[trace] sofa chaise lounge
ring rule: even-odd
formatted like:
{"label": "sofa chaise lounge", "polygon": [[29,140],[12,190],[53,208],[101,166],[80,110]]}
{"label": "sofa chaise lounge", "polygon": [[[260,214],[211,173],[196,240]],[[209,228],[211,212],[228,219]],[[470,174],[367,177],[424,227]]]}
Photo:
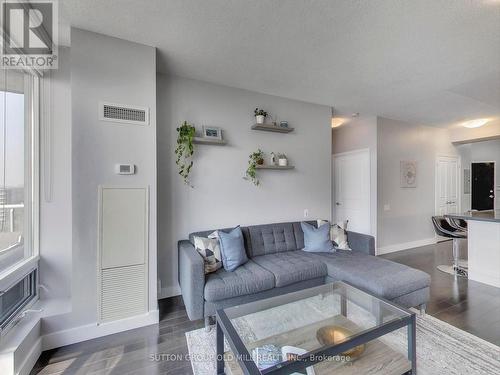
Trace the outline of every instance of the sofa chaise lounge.
{"label": "sofa chaise lounge", "polygon": [[[289,222],[241,227],[249,261],[232,272],[227,272],[222,268],[205,276],[203,259],[194,248],[193,236],[207,237],[213,230],[193,233],[189,234],[189,240],[182,240],[178,242],[179,281],[183,299],[190,320],[205,319],[207,325],[217,309],[254,301],[300,290],[335,281],[346,281],[352,285],[405,307],[419,307],[423,312],[429,297],[430,276],[419,270],[375,256],[374,237],[367,235],[348,231],[348,241],[352,251],[339,250],[331,253],[314,253],[302,251],[304,247],[304,235],[299,222]],[[226,232],[231,229],[221,229]]]}

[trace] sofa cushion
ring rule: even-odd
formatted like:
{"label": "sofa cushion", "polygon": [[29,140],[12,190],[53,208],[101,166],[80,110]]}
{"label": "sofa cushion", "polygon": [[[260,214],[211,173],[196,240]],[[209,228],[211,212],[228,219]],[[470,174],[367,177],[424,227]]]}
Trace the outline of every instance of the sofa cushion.
{"label": "sofa cushion", "polygon": [[300,223],[304,234],[304,241],[305,245],[302,250],[308,252],[332,252],[334,249],[332,241],[330,239],[330,226],[329,222],[324,223],[323,225],[317,228],[314,226],[304,222]]}
{"label": "sofa cushion", "polygon": [[310,255],[326,263],[328,271],[328,276],[335,280],[346,281],[357,287],[368,291],[383,298],[392,299],[412,292],[424,288],[429,287],[431,279],[429,275],[422,271],[414,269],[404,265],[381,258],[354,251],[344,251],[340,250],[334,253],[316,253]]}
{"label": "sofa cushion", "polygon": [[251,257],[256,256],[280,252],[298,250],[295,236],[293,223],[279,223],[277,224],[257,225],[248,227],[251,245]]}
{"label": "sofa cushion", "polygon": [[248,261],[245,248],[244,243],[243,235],[240,227],[238,226],[228,233],[221,231],[216,231],[219,238],[223,266],[226,271],[233,271]]}
{"label": "sofa cushion", "polygon": [[[247,249],[247,252],[251,257],[287,251],[296,251],[304,248],[304,234],[302,230],[300,222],[289,222],[287,223],[280,223],[260,225],[251,226],[247,227],[250,245]],[[308,221],[306,222],[312,225],[316,225],[315,221]]]}
{"label": "sofa cushion", "polygon": [[327,268],[325,264],[302,250],[290,251],[259,256],[252,258],[253,261],[272,273],[274,275],[276,287],[280,287],[307,280],[320,277],[325,277],[327,274]]}
{"label": "sofa cushion", "polygon": [[214,273],[207,275],[205,285],[204,292],[205,300],[210,302],[222,300],[239,296],[251,294],[274,288],[275,284],[274,275],[255,263],[251,260],[242,265],[232,272],[221,269]]}

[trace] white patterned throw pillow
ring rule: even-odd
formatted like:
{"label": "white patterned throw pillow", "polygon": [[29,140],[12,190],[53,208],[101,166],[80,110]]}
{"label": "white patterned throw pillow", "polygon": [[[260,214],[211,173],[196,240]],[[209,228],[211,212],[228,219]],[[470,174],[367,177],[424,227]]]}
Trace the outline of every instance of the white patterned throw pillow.
{"label": "white patterned throw pillow", "polygon": [[[330,239],[336,244],[335,249],[338,250],[351,250],[348,244],[347,231],[348,219],[331,225],[330,234]],[[318,227],[329,222],[324,220],[317,220]]]}
{"label": "white patterned throw pillow", "polygon": [[[194,236],[194,246],[199,254],[201,255],[204,260],[204,264],[205,274],[211,273],[216,271],[222,267],[221,254],[219,240],[216,238],[209,238]],[[213,232],[210,236],[208,237],[213,237]]]}

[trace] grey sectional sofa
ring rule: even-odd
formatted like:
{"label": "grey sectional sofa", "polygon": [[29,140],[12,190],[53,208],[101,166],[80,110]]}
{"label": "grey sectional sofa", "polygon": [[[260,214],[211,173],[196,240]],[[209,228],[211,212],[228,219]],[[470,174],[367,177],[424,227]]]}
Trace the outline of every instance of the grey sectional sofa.
{"label": "grey sectional sofa", "polygon": [[189,240],[183,240],[178,242],[179,260],[179,281],[183,298],[189,318],[195,320],[215,315],[216,309],[223,308],[300,290],[338,280],[342,280],[367,291],[406,307],[417,307],[424,308],[429,296],[430,276],[424,272],[375,256],[374,237],[367,235],[348,231],[348,241],[353,251],[339,251],[332,253],[309,253],[301,250],[304,246],[304,235],[299,221],[242,227],[246,249],[249,261],[231,273],[222,269],[205,276],[203,259],[193,247],[193,236],[208,236],[213,230],[189,234]]}

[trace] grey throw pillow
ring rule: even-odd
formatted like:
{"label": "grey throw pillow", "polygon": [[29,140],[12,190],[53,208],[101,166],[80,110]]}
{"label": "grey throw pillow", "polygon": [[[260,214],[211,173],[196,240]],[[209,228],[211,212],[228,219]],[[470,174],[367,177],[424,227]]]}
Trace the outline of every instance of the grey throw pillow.
{"label": "grey throw pillow", "polygon": [[303,250],[309,252],[332,252],[334,249],[329,235],[330,229],[329,223],[326,223],[317,228],[305,222],[301,222],[301,227],[304,233],[304,246]]}
{"label": "grey throw pillow", "polygon": [[232,272],[241,265],[248,261],[244,244],[243,235],[240,227],[238,226],[232,230],[228,233],[221,231],[217,231],[220,243],[222,260],[223,266],[226,271]]}

